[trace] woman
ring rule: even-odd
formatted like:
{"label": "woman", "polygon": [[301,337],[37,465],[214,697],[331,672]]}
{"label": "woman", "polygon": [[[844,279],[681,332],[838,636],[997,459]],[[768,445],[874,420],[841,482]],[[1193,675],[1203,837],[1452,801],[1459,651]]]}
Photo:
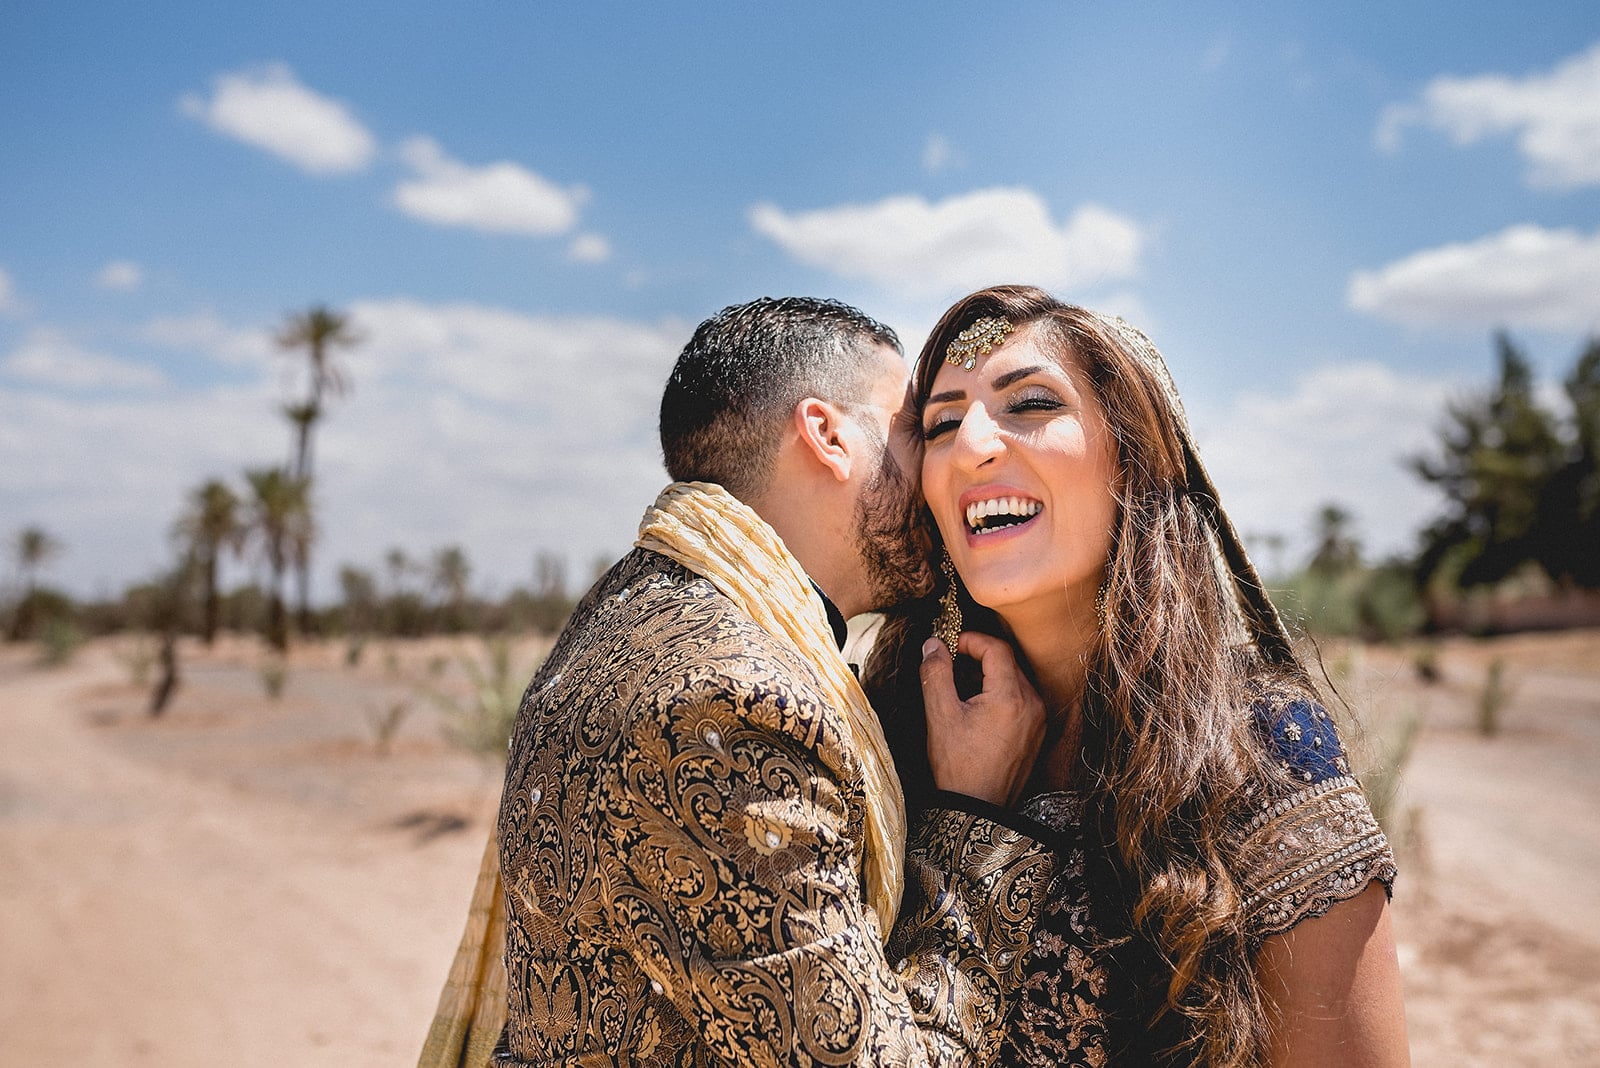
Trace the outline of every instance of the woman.
{"label": "woman", "polygon": [[[1180,403],[1158,351],[1128,324],[1060,303],[1036,288],[1005,286],[974,293],[951,308],[926,342],[917,371],[916,396],[924,440],[923,491],[943,549],[947,586],[941,597],[888,622],[866,671],[879,709],[919,707],[918,680],[949,686],[946,645],[964,628],[1006,636],[1020,652],[1052,716],[1045,746],[1022,793],[1023,811],[1051,829],[1062,861],[1046,919],[1036,933],[1026,992],[1010,1018],[1005,1061],[1025,1065],[1384,1065],[1409,1063],[1387,900],[1395,872],[1392,854],[1348,768],[1338,739],[1195,454]],[[930,781],[921,715],[888,723],[909,796]],[[963,636],[963,653],[982,646]]]}

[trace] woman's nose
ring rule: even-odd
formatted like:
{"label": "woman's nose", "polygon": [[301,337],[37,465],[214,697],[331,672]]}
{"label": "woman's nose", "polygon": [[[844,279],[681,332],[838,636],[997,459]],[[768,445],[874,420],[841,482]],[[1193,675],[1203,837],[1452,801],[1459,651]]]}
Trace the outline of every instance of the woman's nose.
{"label": "woman's nose", "polygon": [[971,467],[978,467],[996,458],[1005,450],[999,428],[982,404],[975,403],[967,409],[956,431],[956,452],[959,459]]}

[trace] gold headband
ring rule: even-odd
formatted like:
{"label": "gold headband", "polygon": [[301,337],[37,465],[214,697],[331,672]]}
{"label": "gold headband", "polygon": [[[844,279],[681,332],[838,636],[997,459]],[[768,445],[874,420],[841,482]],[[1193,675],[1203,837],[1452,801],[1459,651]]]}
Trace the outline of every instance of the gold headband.
{"label": "gold headband", "polygon": [[1005,317],[984,317],[978,319],[958,334],[946,349],[945,362],[972,370],[979,355],[987,355],[1004,340],[1014,327]]}

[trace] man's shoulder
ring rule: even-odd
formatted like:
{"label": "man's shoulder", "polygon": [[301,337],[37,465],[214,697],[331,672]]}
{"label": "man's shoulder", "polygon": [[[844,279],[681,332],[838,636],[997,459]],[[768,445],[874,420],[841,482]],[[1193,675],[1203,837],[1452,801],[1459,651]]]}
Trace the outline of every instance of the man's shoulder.
{"label": "man's shoulder", "polygon": [[648,653],[655,677],[698,688],[720,684],[733,688],[774,685],[808,690],[816,685],[815,671],[792,645],[762,628],[709,580],[668,557],[649,550],[635,548],[605,574],[574,611],[565,632],[605,638],[623,660]]}

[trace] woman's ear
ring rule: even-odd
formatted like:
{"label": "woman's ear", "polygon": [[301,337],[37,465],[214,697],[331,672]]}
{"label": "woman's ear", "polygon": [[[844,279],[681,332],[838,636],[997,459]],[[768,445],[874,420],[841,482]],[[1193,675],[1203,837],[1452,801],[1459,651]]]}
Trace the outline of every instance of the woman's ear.
{"label": "woman's ear", "polygon": [[833,404],[814,397],[807,397],[798,402],[794,411],[794,422],[803,450],[841,482],[848,481],[852,466],[854,442],[849,435],[849,424],[843,412]]}

